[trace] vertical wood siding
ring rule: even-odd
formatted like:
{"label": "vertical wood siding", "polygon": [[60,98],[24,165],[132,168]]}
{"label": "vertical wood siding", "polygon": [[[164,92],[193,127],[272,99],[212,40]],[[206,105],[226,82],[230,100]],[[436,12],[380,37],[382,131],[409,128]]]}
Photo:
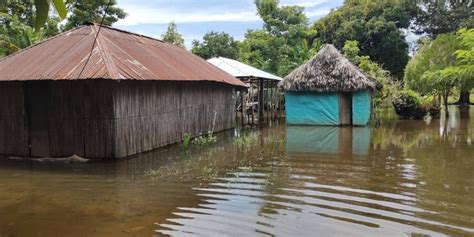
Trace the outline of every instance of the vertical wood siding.
{"label": "vertical wood siding", "polygon": [[139,82],[127,81],[118,82],[115,94],[116,140],[116,157],[123,157],[154,149],[166,145],[181,141],[185,132],[194,136],[206,133],[211,129],[214,116],[216,112],[215,126],[214,131],[218,131],[233,128],[235,124],[235,97],[232,87],[215,83],[191,82],[163,82],[143,81]]}
{"label": "vertical wood siding", "polygon": [[113,157],[115,149],[113,142],[113,138],[115,135],[115,122],[113,110],[113,95],[115,82],[99,80],[95,81],[87,80],[89,81],[59,81],[49,82],[50,86],[49,127],[49,148],[51,157],[60,157],[69,156],[75,154],[83,157],[94,158],[98,158]]}
{"label": "vertical wood siding", "polygon": [[29,145],[28,127],[28,123],[25,110],[24,91],[23,83],[19,82],[2,82],[0,85],[0,154],[11,154],[21,156],[26,156],[29,154],[29,150],[28,143]]}
{"label": "vertical wood siding", "polygon": [[[82,81],[43,81],[49,85],[49,103],[47,111],[49,122],[48,134],[49,140],[49,152],[51,157],[64,157],[76,154],[83,157],[92,158],[119,158],[158,148],[182,140],[184,133],[190,133],[194,136],[207,132],[211,127],[215,111],[216,117],[214,132],[232,128],[235,124],[235,99],[233,87],[224,84],[200,82],[114,81],[98,80]],[[29,146],[28,109],[24,99],[24,82],[2,82],[0,88],[0,154],[24,156],[30,155]]]}

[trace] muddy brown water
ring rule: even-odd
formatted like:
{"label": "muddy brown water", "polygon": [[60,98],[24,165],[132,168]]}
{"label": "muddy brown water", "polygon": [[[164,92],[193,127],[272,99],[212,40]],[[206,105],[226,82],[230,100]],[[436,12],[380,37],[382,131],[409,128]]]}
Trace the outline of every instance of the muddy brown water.
{"label": "muddy brown water", "polygon": [[474,118],[474,108],[461,112],[453,106],[449,120],[415,121],[397,120],[389,111],[379,128],[287,127],[281,122],[274,122],[259,130],[237,130],[219,134],[218,143],[207,148],[192,147],[187,153],[178,145],[119,162],[86,164],[50,164],[1,160],[0,165],[0,236],[192,236],[196,235],[205,236],[474,236]]}

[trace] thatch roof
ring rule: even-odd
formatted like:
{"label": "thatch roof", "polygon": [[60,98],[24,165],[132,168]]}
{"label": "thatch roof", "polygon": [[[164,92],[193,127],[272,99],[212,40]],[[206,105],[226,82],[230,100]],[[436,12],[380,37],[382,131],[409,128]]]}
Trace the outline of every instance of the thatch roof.
{"label": "thatch roof", "polygon": [[333,45],[327,44],[310,60],[293,71],[288,75],[279,83],[279,87],[287,91],[303,91],[326,92],[348,92],[366,89],[376,90],[378,84],[376,80],[367,76],[361,72],[359,68],[353,64],[340,53]]}

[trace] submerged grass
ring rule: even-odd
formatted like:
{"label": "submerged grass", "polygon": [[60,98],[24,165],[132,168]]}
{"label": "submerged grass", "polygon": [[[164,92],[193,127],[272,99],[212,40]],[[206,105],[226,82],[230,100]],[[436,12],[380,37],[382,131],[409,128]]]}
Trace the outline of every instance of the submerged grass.
{"label": "submerged grass", "polygon": [[235,147],[242,149],[249,149],[257,142],[258,138],[257,134],[253,133],[244,134],[239,137],[235,138],[232,142]]}

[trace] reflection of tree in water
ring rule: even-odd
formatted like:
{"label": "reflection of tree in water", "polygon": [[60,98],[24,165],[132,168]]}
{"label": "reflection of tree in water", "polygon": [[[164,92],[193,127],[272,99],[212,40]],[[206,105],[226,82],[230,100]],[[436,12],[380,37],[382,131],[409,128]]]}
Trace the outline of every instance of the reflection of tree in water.
{"label": "reflection of tree in water", "polygon": [[[378,150],[391,150],[390,159],[382,162],[381,166],[390,164],[392,159],[395,164],[389,166],[388,173],[392,169],[398,170],[398,176],[408,178],[404,186],[411,186],[416,194],[417,200],[416,206],[430,212],[423,212],[415,213],[418,217],[439,222],[448,225],[470,228],[474,228],[473,216],[474,210],[470,205],[474,200],[474,182],[471,181],[474,168],[474,161],[472,157],[473,148],[471,144],[473,136],[471,132],[470,109],[451,107],[450,112],[451,116],[447,119],[435,120],[428,124],[422,121],[397,121],[394,126],[377,128],[373,134],[373,149]],[[438,227],[451,230],[454,235],[466,235],[467,233],[457,228],[448,227]],[[401,184],[393,183],[394,187]]]}

